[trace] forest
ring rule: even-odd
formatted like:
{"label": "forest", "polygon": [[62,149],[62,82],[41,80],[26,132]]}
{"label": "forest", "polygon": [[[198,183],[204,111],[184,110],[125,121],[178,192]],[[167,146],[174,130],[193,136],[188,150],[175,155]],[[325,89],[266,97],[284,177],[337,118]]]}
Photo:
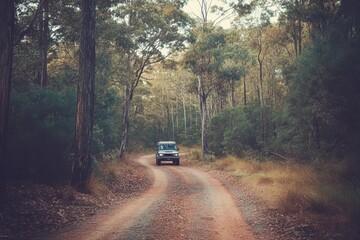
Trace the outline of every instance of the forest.
{"label": "forest", "polygon": [[[173,140],[184,146],[191,147],[200,146],[203,161],[227,155],[241,156],[253,152],[277,157],[278,161],[290,161],[301,164],[314,163],[320,165],[330,161],[350,161],[353,171],[346,177],[352,184],[359,185],[360,153],[360,0],[284,0],[222,1],[220,5],[204,0],[196,1],[199,11],[197,16],[183,10],[188,0],[58,0],[4,0],[0,10],[0,188],[2,202],[6,197],[6,181],[11,180],[30,180],[50,184],[70,184],[80,191],[86,192],[88,179],[99,163],[110,155],[119,160],[128,152],[138,152],[153,148],[159,140]],[[220,23],[230,19],[232,25],[225,27]],[[210,18],[210,13],[216,13],[218,18]]]}

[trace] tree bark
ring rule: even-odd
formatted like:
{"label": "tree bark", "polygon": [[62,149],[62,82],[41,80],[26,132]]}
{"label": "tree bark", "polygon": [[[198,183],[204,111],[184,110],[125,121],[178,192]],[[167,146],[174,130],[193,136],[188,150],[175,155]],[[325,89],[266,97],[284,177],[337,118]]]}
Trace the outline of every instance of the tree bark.
{"label": "tree bark", "polygon": [[13,49],[14,37],[14,0],[6,0],[2,2],[2,6],[0,9],[0,205],[6,201],[6,175],[7,164],[5,159],[6,155],[6,145],[8,125],[9,108],[10,94],[10,87],[12,68]]}
{"label": "tree bark", "polygon": [[243,83],[243,88],[244,102],[244,106],[248,105],[247,104],[247,97],[246,82],[246,75],[244,72]]}
{"label": "tree bark", "polygon": [[77,109],[75,135],[75,149],[73,163],[72,182],[71,180],[72,186],[81,192],[88,192],[88,185],[91,173],[92,160],[91,151],[92,142],[93,124],[95,89],[95,64],[96,60],[95,47],[95,0],[81,0],[81,11],[82,17],[80,41],[79,79],[77,93]]}
{"label": "tree bark", "polygon": [[262,46],[262,39],[261,32],[258,41],[258,45],[259,49],[257,59],[258,57],[259,71],[259,96],[261,119],[261,127],[262,133],[263,147],[265,147],[266,143],[265,123],[264,110],[265,103],[264,102],[264,95],[263,90],[264,92],[263,85],[263,65],[264,57],[261,57],[262,51],[263,51]]}
{"label": "tree bark", "polygon": [[129,135],[129,112],[131,100],[130,98],[129,91],[130,91],[128,87],[126,87],[125,92],[125,102],[123,108],[123,112],[122,131],[122,139],[120,147],[119,156],[119,158],[122,158],[127,148],[128,141]]}
{"label": "tree bark", "polygon": [[41,4],[42,11],[40,15],[39,16],[39,25],[40,30],[39,37],[40,61],[40,64],[38,74],[39,81],[41,88],[46,87],[48,80],[47,66],[48,60],[49,37],[49,11],[48,0],[44,0],[42,6]]}
{"label": "tree bark", "polygon": [[233,109],[236,105],[235,94],[235,80],[233,79],[231,79],[231,106]]}
{"label": "tree bark", "polygon": [[207,128],[207,95],[204,90],[204,84],[202,81],[201,77],[198,77],[199,85],[200,103],[201,123],[201,135],[202,147],[202,151],[203,159],[205,159],[207,154],[208,154],[208,144],[206,128]]}
{"label": "tree bark", "polygon": [[122,131],[121,146],[120,144],[119,158],[122,159],[126,151],[129,140],[130,117],[130,110],[131,102],[133,97],[134,91],[138,83],[139,79],[136,79],[133,83],[131,87],[126,85],[125,90],[125,102],[123,108],[123,114]]}
{"label": "tree bark", "polygon": [[182,98],[183,110],[184,126],[184,131],[185,139],[187,139],[187,120],[186,107],[184,94],[183,93]]}

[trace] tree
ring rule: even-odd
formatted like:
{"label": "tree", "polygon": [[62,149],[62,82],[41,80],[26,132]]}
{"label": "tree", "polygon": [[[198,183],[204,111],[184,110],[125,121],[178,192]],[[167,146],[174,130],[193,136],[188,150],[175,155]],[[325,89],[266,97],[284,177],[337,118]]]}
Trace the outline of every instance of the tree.
{"label": "tree", "polygon": [[303,26],[307,25],[310,32],[308,43],[302,47],[301,53],[297,58],[296,65],[291,68],[285,68],[284,75],[289,85],[289,95],[286,102],[285,113],[278,134],[279,148],[288,146],[283,150],[297,155],[301,159],[312,160],[322,158],[326,154],[332,154],[341,157],[358,154],[359,136],[359,84],[359,33],[359,15],[354,13],[354,9],[359,6],[359,1],[341,1],[327,0],[325,1],[297,1],[305,5],[297,9],[297,17],[302,19]]}
{"label": "tree", "polygon": [[197,77],[198,85],[198,93],[200,100],[201,126],[202,152],[204,158],[208,155],[207,135],[208,113],[207,100],[211,92],[218,86],[222,84],[225,81],[217,75],[219,73],[223,63],[222,56],[225,50],[226,39],[226,35],[223,29],[219,28],[214,28],[208,24],[204,24],[195,29],[196,41],[185,55],[184,60],[185,63]]}
{"label": "tree", "polygon": [[294,57],[298,57],[301,53],[303,48],[303,38],[305,25],[304,22],[305,19],[309,19],[309,16],[306,16],[305,13],[306,6],[308,1],[304,0],[289,1],[285,0],[280,1],[281,6],[286,10],[280,17],[280,21],[281,25],[283,25],[286,30],[286,34],[283,36],[289,36],[293,45],[292,50],[293,48]]}
{"label": "tree", "polygon": [[261,111],[261,122],[262,136],[262,140],[264,147],[266,144],[266,140],[265,119],[265,115],[264,111],[265,106],[264,95],[264,61],[268,54],[269,44],[264,43],[264,33],[265,29],[261,26],[260,26],[255,29],[255,33],[253,37],[250,33],[251,40],[252,38],[252,43],[256,49],[257,53],[257,60],[259,68],[259,73],[257,89],[258,91],[258,95],[259,103]]}
{"label": "tree", "polygon": [[48,79],[48,66],[47,68],[48,61],[49,37],[49,4],[49,0],[43,0],[43,3],[41,7],[42,9],[41,14],[39,14],[39,44],[40,58],[40,62],[38,72],[39,83],[41,87],[45,87],[47,85]]}
{"label": "tree", "polygon": [[148,66],[160,62],[173,53],[183,48],[183,44],[186,39],[186,28],[191,21],[187,15],[181,9],[183,2],[172,2],[160,0],[155,1],[139,0],[134,0],[124,3],[120,3],[116,11],[119,22],[119,34],[116,39],[119,49],[119,53],[122,57],[122,76],[116,80],[124,86],[124,97],[121,145],[119,151],[120,159],[126,151],[129,140],[129,134],[131,110],[131,105],[136,89],[141,81],[142,76]]}
{"label": "tree", "polygon": [[91,151],[92,141],[95,92],[95,62],[96,58],[95,49],[95,0],[81,0],[81,7],[82,19],[81,24],[80,47],[79,72],[79,78],[77,94],[77,107],[75,133],[75,141],[74,145],[75,149],[73,163],[72,179],[71,183],[73,187],[82,192],[87,191],[88,183],[91,172],[92,158]]}
{"label": "tree", "polygon": [[8,118],[9,111],[10,91],[10,87],[12,68],[13,47],[14,27],[14,0],[7,0],[2,2],[2,6],[0,10],[0,204],[6,200],[6,176],[5,178],[6,170],[6,142],[7,138]]}

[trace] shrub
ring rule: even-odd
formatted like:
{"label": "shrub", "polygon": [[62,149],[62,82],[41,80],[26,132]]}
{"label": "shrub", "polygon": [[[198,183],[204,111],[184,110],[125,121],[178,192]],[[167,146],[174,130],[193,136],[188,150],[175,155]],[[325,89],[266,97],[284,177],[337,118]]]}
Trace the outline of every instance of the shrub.
{"label": "shrub", "polygon": [[31,179],[46,183],[63,181],[69,178],[71,163],[67,161],[65,156],[68,151],[73,139],[76,95],[74,91],[67,90],[63,92],[59,92],[49,88],[41,89],[38,87],[32,87],[25,92],[20,92],[14,91],[12,95],[10,111],[8,153],[9,161],[9,177]]}

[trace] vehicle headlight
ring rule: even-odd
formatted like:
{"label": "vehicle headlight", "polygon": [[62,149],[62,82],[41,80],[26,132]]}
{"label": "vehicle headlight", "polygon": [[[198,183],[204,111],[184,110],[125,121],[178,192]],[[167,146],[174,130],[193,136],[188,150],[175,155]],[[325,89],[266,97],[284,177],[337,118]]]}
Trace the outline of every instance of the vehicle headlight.
{"label": "vehicle headlight", "polygon": [[180,155],[177,153],[175,153],[174,156],[176,156],[176,157]]}
{"label": "vehicle headlight", "polygon": [[164,155],[160,153],[160,154],[157,155],[162,156]]}

